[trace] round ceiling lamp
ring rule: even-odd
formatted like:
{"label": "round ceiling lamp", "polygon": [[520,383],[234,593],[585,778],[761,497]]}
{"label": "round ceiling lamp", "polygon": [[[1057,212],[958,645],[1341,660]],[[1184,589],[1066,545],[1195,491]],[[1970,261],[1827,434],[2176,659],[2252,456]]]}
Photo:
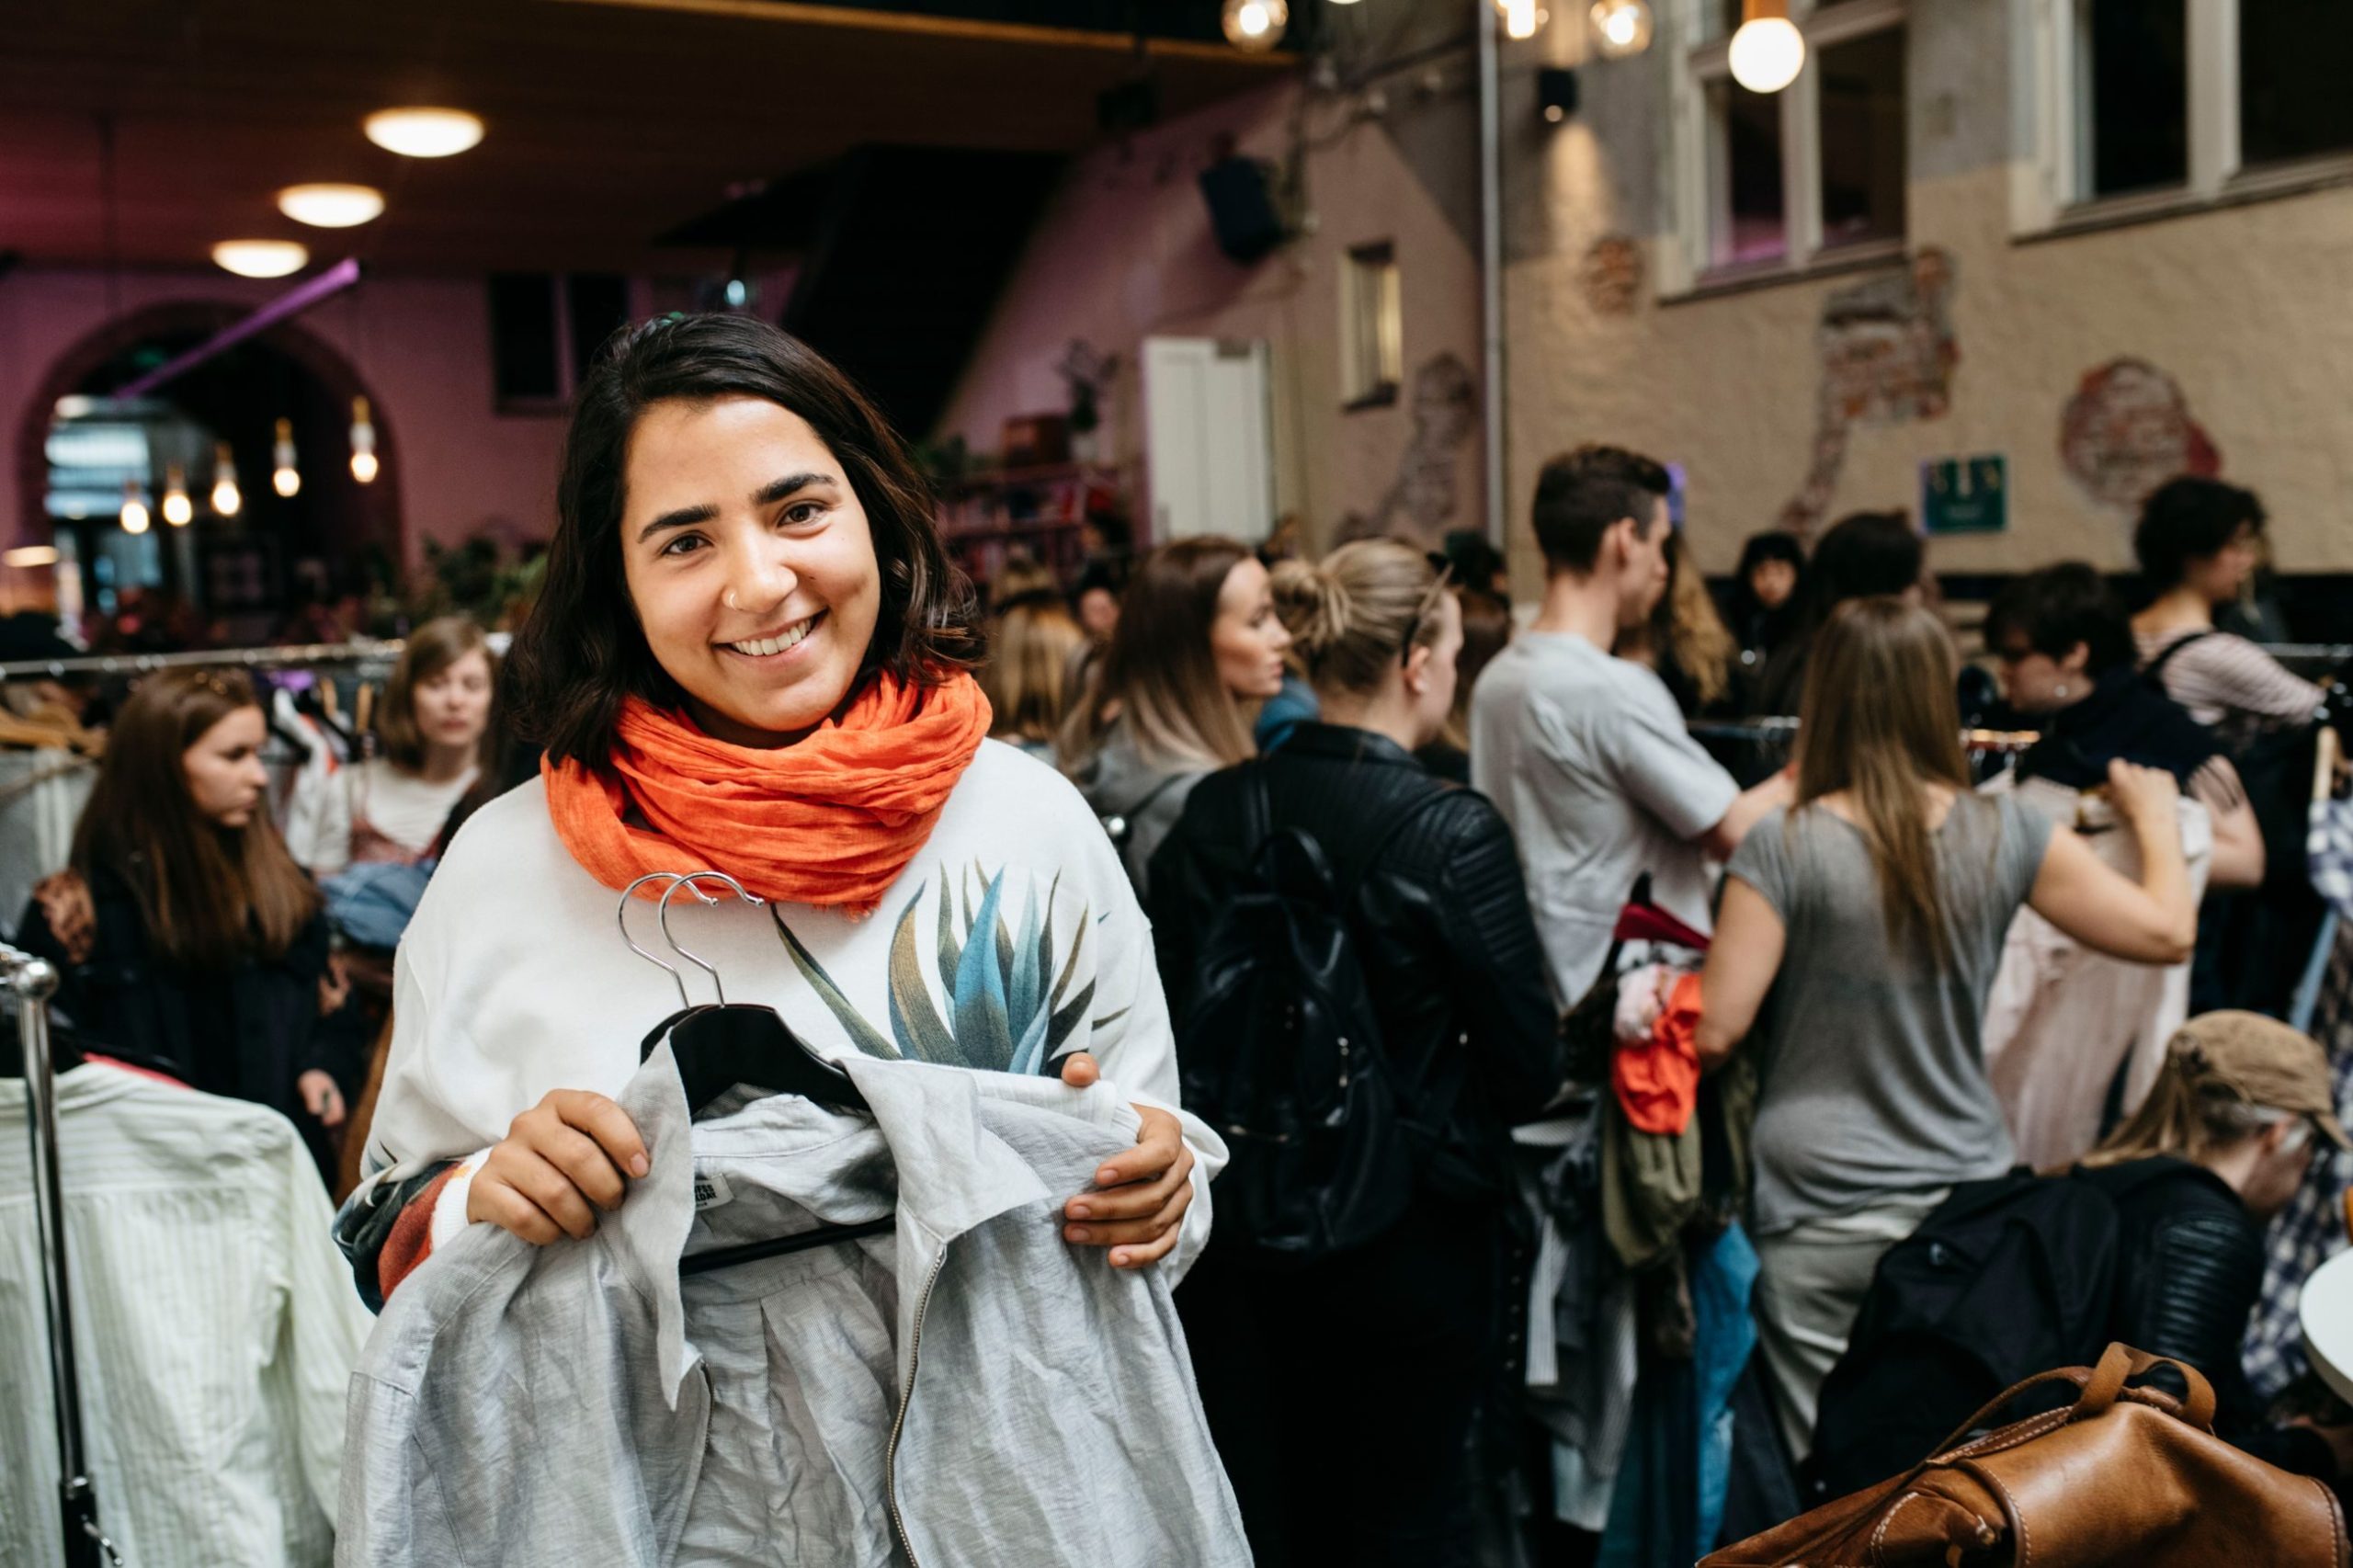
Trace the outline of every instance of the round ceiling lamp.
{"label": "round ceiling lamp", "polygon": [[278,240],[232,240],[214,244],[210,254],[217,266],[237,276],[255,278],[274,278],[292,274],[309,262],[307,247],[296,242]]}
{"label": "round ceiling lamp", "polygon": [[1804,65],[1806,51],[1804,39],[1788,16],[1788,0],[1744,0],[1744,21],[1729,44],[1729,67],[1733,79],[1749,92],[1763,95],[1778,94],[1793,83]]}
{"label": "round ceiling lamp", "polygon": [[1288,22],[1288,0],[1226,0],[1222,15],[1222,30],[1229,42],[1238,49],[1252,52],[1266,52],[1278,46]]}
{"label": "round ceiling lamp", "polygon": [[373,187],[358,184],[313,183],[291,186],[278,192],[277,199],[279,210],[290,219],[314,227],[338,229],[365,224],[381,215],[386,204],[381,192]]}
{"label": "round ceiling lamp", "polygon": [[1642,52],[1653,40],[1654,25],[1651,9],[1644,0],[1597,0],[1589,14],[1600,54],[1607,59],[1626,58]]}
{"label": "round ceiling lamp", "polygon": [[438,158],[459,154],[479,144],[485,132],[482,119],[465,111],[444,108],[415,107],[381,110],[367,117],[362,125],[367,138],[377,146],[406,157]]}

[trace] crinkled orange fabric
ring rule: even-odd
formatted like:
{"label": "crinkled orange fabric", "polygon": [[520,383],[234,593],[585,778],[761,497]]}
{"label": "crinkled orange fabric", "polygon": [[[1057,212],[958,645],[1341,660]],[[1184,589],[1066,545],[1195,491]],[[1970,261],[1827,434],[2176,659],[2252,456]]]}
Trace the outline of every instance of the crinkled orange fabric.
{"label": "crinkled orange fabric", "polygon": [[[989,731],[992,711],[975,679],[961,672],[935,687],[904,684],[885,672],[875,675],[844,714],[790,746],[758,750],[710,738],[687,719],[631,698],[619,719],[609,778],[571,762],[541,764],[553,826],[574,858],[603,883],[618,890],[649,872],[712,869],[727,872],[761,898],[869,914],[926,840],[947,799]],[[658,898],[665,884],[649,883],[640,893]]]}
{"label": "crinkled orange fabric", "polygon": [[1628,1124],[1640,1132],[1678,1137],[1685,1130],[1696,1106],[1700,1070],[1696,1049],[1696,1033],[1700,1016],[1700,976],[1688,972],[1676,978],[1648,1042],[1621,1046],[1612,1058],[1613,1085]]}

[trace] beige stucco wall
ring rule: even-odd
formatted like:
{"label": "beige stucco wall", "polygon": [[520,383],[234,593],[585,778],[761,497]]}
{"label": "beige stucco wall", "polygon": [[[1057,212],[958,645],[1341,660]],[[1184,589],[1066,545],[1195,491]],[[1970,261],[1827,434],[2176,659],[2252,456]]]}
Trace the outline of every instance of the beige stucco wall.
{"label": "beige stucco wall", "polygon": [[[1252,267],[1234,265],[1216,249],[1197,178],[1225,135],[1243,154],[1282,162],[1290,153],[1298,88],[1288,82],[1097,150],[1076,162],[1034,233],[936,433],[961,436],[975,451],[996,451],[1006,418],[1065,409],[1068,394],[1054,368],[1074,337],[1120,357],[1120,375],[1106,414],[1107,458],[1130,467],[1141,517],[1149,517],[1140,366],[1142,340],[1153,335],[1263,339],[1271,345],[1277,513],[1297,512],[1313,541],[1327,540],[1347,514],[1375,515],[1396,481],[1401,457],[1414,437],[1411,384],[1416,368],[1451,352],[1476,375],[1478,330],[1476,255],[1431,187],[1449,180],[1468,190],[1476,177],[1468,138],[1436,138],[1437,155],[1418,170],[1386,128],[1375,120],[1336,129],[1327,113],[1310,112],[1316,144],[1303,165],[1312,232]],[[1343,413],[1340,391],[1340,269],[1350,245],[1392,240],[1400,265],[1407,393],[1396,406]],[[1454,448],[1455,501],[1446,527],[1477,527],[1482,506],[1475,427]],[[1449,150],[1459,151],[1461,168],[1447,167]]]}
{"label": "beige stucco wall", "polygon": [[[2062,412],[2084,373],[2122,355],[2145,358],[2171,374],[2222,455],[2223,475],[2259,489],[2271,511],[2273,552],[2286,571],[2353,571],[2353,191],[2333,190],[2021,245],[2009,237],[2007,170],[1995,167],[1912,187],[1912,244],[1942,247],[1953,260],[1952,328],[1959,356],[1947,415],[1914,423],[1856,426],[1829,516],[1864,507],[1916,507],[1919,461],[1988,452],[2006,455],[2012,493],[2010,533],[1936,540],[1931,562],[1940,572],[2008,572],[2074,555],[2116,570],[2130,565],[2130,514],[2095,500],[2066,471],[2059,449]],[[1856,279],[1848,275],[1665,305],[1647,299],[1631,316],[1601,317],[1585,301],[1579,256],[1557,254],[1515,266],[1507,275],[1510,494],[1516,552],[1533,549],[1523,524],[1536,472],[1548,453],[1586,438],[1619,441],[1688,465],[1691,540],[1709,570],[1727,570],[1746,533],[1770,525],[1803,481],[1813,442],[1820,369],[1814,341],[1824,300]]]}
{"label": "beige stucco wall", "polygon": [[[2017,144],[1999,7],[1913,0],[1908,247],[1941,249],[1952,264],[1950,404],[1939,417],[1856,427],[1824,517],[1870,506],[1917,509],[1921,460],[1999,452],[2009,463],[2010,532],[1935,539],[1929,562],[1939,573],[2007,573],[2073,556],[2117,570],[2130,566],[2130,509],[2097,501],[2062,461],[2062,414],[2086,374],[2122,356],[2144,359],[2171,376],[2221,457],[2222,476],[2257,489],[2270,509],[2274,557],[2289,572],[2353,572],[2353,188],[2342,186],[2075,234],[2020,242],[2012,232],[2010,149]],[[1873,275],[1852,272],[1663,303],[1656,296],[1661,222],[1665,60],[1654,57],[1587,69],[1587,109],[1567,126],[1539,132],[1507,94],[1508,515],[1518,586],[1530,591],[1541,575],[1526,518],[1535,475],[1548,454],[1586,439],[1627,444],[1688,467],[1690,538],[1708,571],[1729,571],[1746,533],[1772,526],[1803,483],[1814,448],[1821,369],[1817,337],[1825,301]],[[1601,314],[1587,299],[1585,259],[1596,240],[1629,233],[1650,264],[1631,313]]]}

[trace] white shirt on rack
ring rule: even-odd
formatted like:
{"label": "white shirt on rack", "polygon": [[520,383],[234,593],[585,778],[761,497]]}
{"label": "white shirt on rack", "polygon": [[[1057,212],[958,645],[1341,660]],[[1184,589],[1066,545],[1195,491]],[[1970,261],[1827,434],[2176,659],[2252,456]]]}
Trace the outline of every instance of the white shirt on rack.
{"label": "white shirt on rack", "polygon": [[[136,1071],[93,1062],[58,1078],[59,1150],[85,1451],[104,1530],[136,1568],[324,1568],[331,1562],[347,1379],[371,1324],[330,1236],[331,1209],[309,1153],[289,1121],[267,1108],[211,1096]],[[26,1159],[26,1085],[0,1079],[0,1563],[60,1562],[57,1454],[39,1233]]]}

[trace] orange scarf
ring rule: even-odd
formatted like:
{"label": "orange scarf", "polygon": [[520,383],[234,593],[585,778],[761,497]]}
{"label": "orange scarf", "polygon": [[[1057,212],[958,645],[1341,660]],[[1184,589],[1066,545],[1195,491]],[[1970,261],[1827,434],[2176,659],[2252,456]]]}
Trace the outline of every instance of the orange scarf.
{"label": "orange scarf", "polygon": [[[961,672],[937,687],[907,686],[885,672],[872,676],[838,722],[830,720],[794,745],[770,750],[739,746],[707,736],[685,718],[630,697],[618,721],[609,777],[572,762],[541,764],[552,824],[571,855],[604,885],[619,890],[647,872],[715,869],[730,873],[759,897],[870,914],[927,838],[945,802],[989,730],[992,710],[972,676]],[[658,898],[665,885],[649,882],[640,894]]]}

